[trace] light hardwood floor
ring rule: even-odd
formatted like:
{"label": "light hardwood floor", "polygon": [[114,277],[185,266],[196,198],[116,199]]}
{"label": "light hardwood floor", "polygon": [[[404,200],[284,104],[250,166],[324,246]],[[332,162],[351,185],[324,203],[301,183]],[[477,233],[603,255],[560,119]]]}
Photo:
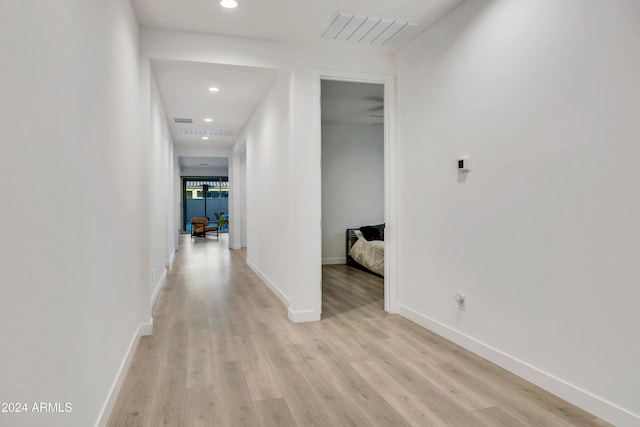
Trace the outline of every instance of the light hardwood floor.
{"label": "light hardwood floor", "polygon": [[323,321],[295,325],[288,321],[286,308],[245,265],[245,251],[228,251],[225,235],[219,240],[182,236],[180,252],[154,307],[154,336],[141,338],[109,421],[109,427],[138,426],[301,426],[465,426],[604,426],[608,424],[397,315],[383,313],[382,279],[346,266],[328,266],[323,269]]}

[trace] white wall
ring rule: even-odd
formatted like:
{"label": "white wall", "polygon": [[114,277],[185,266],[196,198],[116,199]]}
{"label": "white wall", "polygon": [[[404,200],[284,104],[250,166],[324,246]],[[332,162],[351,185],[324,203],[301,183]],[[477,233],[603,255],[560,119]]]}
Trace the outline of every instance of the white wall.
{"label": "white wall", "polygon": [[166,278],[166,266],[173,263],[177,240],[177,233],[173,232],[176,221],[174,200],[175,188],[175,157],[173,151],[173,142],[166,118],[166,112],[154,76],[150,75],[150,119],[150,137],[147,143],[146,153],[149,164],[149,210],[146,225],[149,229],[149,260],[151,283],[151,290],[150,294],[153,302]]}
{"label": "white wall", "polygon": [[[182,179],[180,175],[180,169],[177,162],[177,159],[174,155],[174,173],[173,182],[174,194],[173,198],[174,214],[173,232],[176,237],[175,238],[176,251],[179,251],[180,240],[179,237],[182,232],[182,215],[183,209],[182,202],[183,204],[182,185]],[[174,150],[175,152],[175,145]]]}
{"label": "white wall", "polygon": [[0,343],[0,402],[71,402],[72,412],[64,414],[0,414],[0,425],[23,426],[91,426],[97,422],[140,325],[150,321],[149,282],[142,282],[139,197],[141,176],[140,115],[137,36],[138,27],[128,1],[62,0],[51,2],[26,0],[0,2],[0,165]]}
{"label": "white wall", "polygon": [[374,126],[367,124],[322,123],[322,264],[336,264],[345,263],[345,229],[367,225],[380,224],[384,222],[384,141],[383,126]]}
{"label": "white wall", "polygon": [[246,192],[247,188],[246,149],[246,141],[243,140],[241,144],[236,145],[233,156],[230,160],[230,205],[229,203],[230,217],[234,220],[229,223],[229,248],[237,250],[247,246],[247,219],[246,215],[247,211],[247,196]]}
{"label": "white wall", "polygon": [[181,170],[181,175],[186,177],[193,176],[229,176],[229,168],[221,167],[182,167]]}
{"label": "white wall", "polygon": [[289,119],[289,75],[281,75],[250,121],[242,138],[246,141],[247,231],[247,264],[264,280],[288,307],[293,286],[290,265],[291,260],[290,256],[293,252],[291,231],[292,215],[292,190],[291,167],[288,154],[290,142],[288,137]]}
{"label": "white wall", "polygon": [[[231,150],[225,147],[205,146],[201,144],[192,144],[183,143],[174,146],[174,155],[177,157],[229,157],[231,154]],[[145,56],[146,60],[148,61],[150,57]]]}
{"label": "white wall", "polygon": [[240,236],[241,247],[247,247],[247,184],[246,180],[247,174],[247,168],[246,151],[240,155],[240,173],[241,181],[239,190],[240,190]]}
{"label": "white wall", "polygon": [[[640,109],[640,4],[636,1],[479,0],[467,2],[400,52],[397,59],[399,96],[399,208],[400,312],[620,426],[640,425],[638,387],[640,383],[638,325],[640,237],[640,194],[633,160],[640,155],[638,116]],[[456,174],[456,158],[471,154],[472,171],[466,176]],[[466,311],[459,311],[453,297],[458,290],[466,294]]]}

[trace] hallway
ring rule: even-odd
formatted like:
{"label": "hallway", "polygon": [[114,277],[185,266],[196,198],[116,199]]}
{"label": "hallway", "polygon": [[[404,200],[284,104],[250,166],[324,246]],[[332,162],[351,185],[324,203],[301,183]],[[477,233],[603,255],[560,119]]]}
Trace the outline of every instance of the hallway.
{"label": "hallway", "polygon": [[[109,422],[109,427],[146,426],[350,426],[603,426],[607,424],[397,315],[382,312],[382,295],[368,274],[341,266],[325,271],[325,290],[324,321],[293,325],[286,317],[286,308],[245,265],[246,251],[229,251],[225,234],[219,239],[193,239],[183,234],[175,263],[153,309],[154,335],[141,338]],[[349,284],[365,284],[369,285],[352,292],[359,304],[351,306],[339,296]]]}

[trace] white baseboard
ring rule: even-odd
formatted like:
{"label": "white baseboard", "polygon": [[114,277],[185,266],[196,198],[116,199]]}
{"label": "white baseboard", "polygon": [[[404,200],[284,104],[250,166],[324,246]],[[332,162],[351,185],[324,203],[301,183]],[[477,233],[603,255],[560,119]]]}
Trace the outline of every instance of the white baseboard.
{"label": "white baseboard", "polygon": [[140,324],[138,330],[138,336],[149,336],[153,335],[153,318],[151,318],[150,321],[151,322]]}
{"label": "white baseboard", "polygon": [[175,261],[175,260],[177,249],[176,250],[172,250],[169,259],[165,264],[165,267],[169,269],[171,269],[172,268]]}
{"label": "white baseboard", "polygon": [[399,303],[398,308],[399,314],[478,355],[548,391],[606,421],[618,426],[640,426],[640,416],[561,379],[489,345],[456,330],[444,324],[403,305]]}
{"label": "white baseboard", "polygon": [[120,366],[110,389],[106,400],[100,412],[94,427],[105,427],[107,424],[117,398],[129,368],[136,348],[140,337],[147,335],[151,335],[153,330],[153,319],[151,319],[149,323],[140,324],[132,339],[126,354]]}
{"label": "white baseboard", "polygon": [[240,245],[233,245],[232,248],[234,250],[238,250],[242,249],[242,246]]}
{"label": "white baseboard", "polygon": [[246,261],[247,266],[263,281],[280,300],[286,307],[289,307],[290,302],[288,297],[252,262],[248,258]]}
{"label": "white baseboard", "polygon": [[155,287],[151,297],[151,307],[153,308],[154,305],[158,296],[159,292],[166,283],[167,275],[167,270],[165,267],[162,274]]}
{"label": "white baseboard", "polygon": [[321,313],[315,310],[311,310],[295,311],[290,308],[288,310],[288,317],[291,322],[296,323],[300,323],[317,321],[321,320]]}
{"label": "white baseboard", "polygon": [[322,264],[325,265],[329,265],[346,264],[346,257],[338,257],[334,258],[323,258],[322,260]]}

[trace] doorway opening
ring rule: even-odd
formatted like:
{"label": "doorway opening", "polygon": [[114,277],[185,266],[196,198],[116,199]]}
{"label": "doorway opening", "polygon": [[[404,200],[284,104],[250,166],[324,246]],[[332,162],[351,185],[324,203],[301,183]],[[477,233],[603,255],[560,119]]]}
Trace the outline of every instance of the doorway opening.
{"label": "doorway opening", "polygon": [[322,212],[322,319],[357,309],[364,312],[385,310],[385,248],[389,245],[385,242],[386,192],[385,84],[355,81],[324,79],[320,81],[321,104]]}
{"label": "doorway opening", "polygon": [[191,233],[191,218],[208,218],[210,226],[219,226],[219,232],[228,232],[229,216],[229,186],[228,177],[224,176],[210,176],[206,177],[184,177],[182,194],[183,202],[183,220],[182,229],[184,233]]}

